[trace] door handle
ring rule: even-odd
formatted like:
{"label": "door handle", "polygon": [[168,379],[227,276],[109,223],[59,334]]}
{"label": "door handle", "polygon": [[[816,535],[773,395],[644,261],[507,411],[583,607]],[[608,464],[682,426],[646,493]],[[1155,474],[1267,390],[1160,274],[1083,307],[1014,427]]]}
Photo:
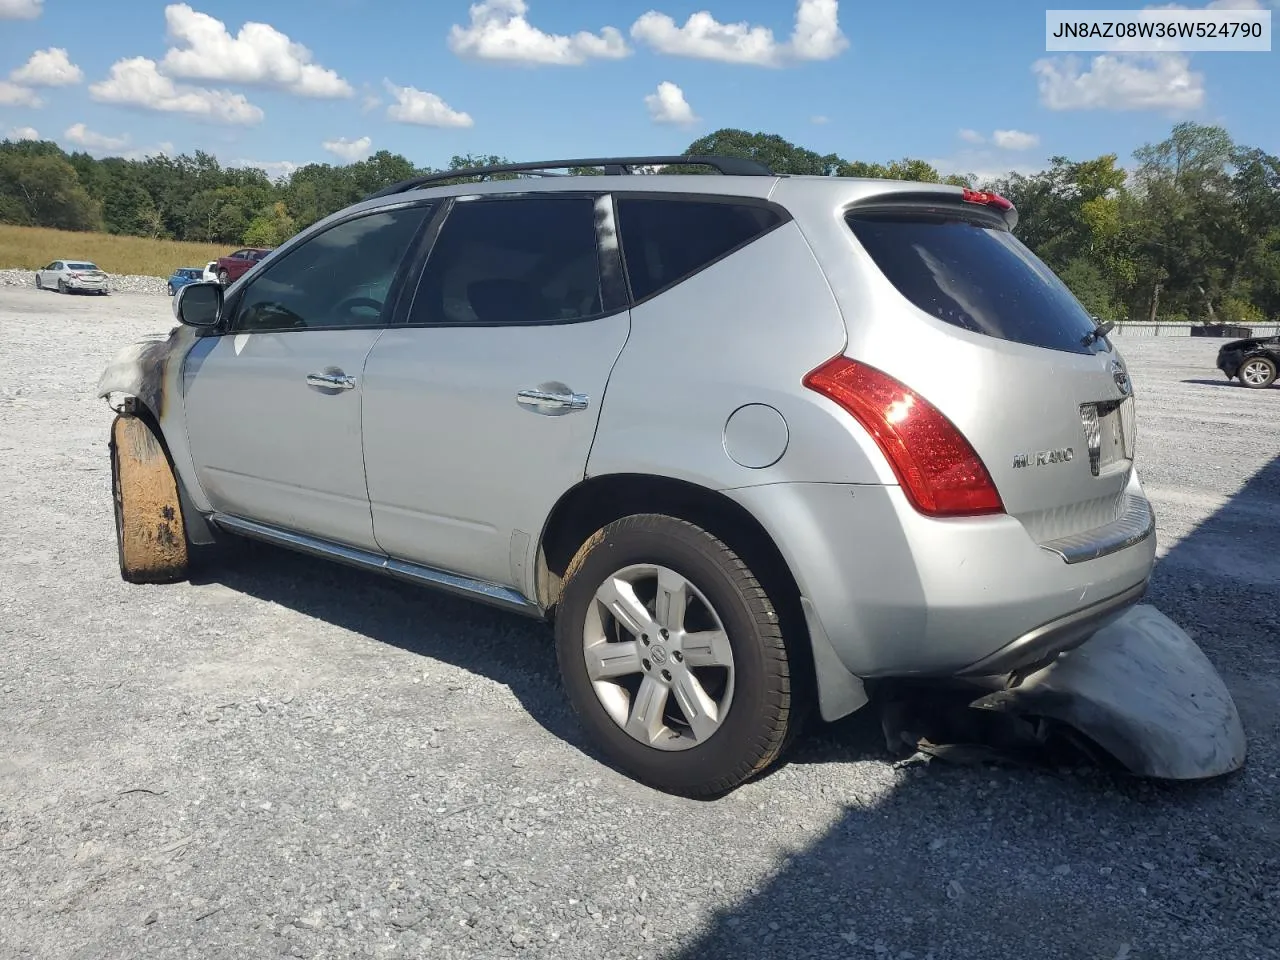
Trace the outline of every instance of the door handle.
{"label": "door handle", "polygon": [[330,389],[353,389],[356,385],[356,378],[342,373],[313,373],[307,375],[306,380],[308,386]]}
{"label": "door handle", "polygon": [[536,412],[552,414],[583,410],[588,407],[589,399],[585,394],[551,392],[538,389],[521,390],[516,397],[519,404]]}

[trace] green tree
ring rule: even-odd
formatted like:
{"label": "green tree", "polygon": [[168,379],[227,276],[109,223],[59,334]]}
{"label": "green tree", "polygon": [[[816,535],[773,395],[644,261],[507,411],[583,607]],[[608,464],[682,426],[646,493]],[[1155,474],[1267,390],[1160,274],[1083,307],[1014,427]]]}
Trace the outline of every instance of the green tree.
{"label": "green tree", "polygon": [[0,154],[0,194],[4,199],[0,209],[0,216],[7,222],[25,225],[37,225],[77,231],[101,230],[102,223],[100,206],[83,187],[74,167],[64,157],[46,153],[30,153],[14,152]]}

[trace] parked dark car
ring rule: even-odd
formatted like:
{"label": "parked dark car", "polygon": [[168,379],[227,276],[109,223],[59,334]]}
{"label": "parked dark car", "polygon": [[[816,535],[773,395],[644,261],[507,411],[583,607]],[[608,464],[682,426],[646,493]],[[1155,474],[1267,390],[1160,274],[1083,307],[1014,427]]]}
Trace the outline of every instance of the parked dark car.
{"label": "parked dark car", "polygon": [[1276,381],[1280,363],[1280,336],[1236,340],[1223,345],[1218,352],[1217,366],[1229,379],[1238,378],[1244,386],[1257,389],[1269,387]]}
{"label": "parked dark car", "polygon": [[236,280],[254,266],[271,252],[271,248],[243,248],[232,254],[217,259],[215,269],[218,281],[225,287]]}
{"label": "parked dark car", "polygon": [[183,267],[176,269],[168,279],[167,288],[168,294],[172,297],[178,290],[189,283],[203,280],[204,269],[195,267]]}

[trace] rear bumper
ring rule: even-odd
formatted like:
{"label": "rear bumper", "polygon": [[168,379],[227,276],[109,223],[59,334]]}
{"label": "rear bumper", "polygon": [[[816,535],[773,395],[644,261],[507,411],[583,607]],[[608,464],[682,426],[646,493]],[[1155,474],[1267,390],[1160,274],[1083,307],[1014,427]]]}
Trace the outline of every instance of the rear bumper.
{"label": "rear bumper", "polygon": [[99,280],[70,279],[65,282],[68,289],[79,291],[97,291],[107,289],[108,283],[107,279]]}
{"label": "rear bumper", "polygon": [[[749,510],[774,538],[840,661],[857,677],[918,676],[1008,672],[1075,645],[1142,597],[1155,559],[1155,529],[1138,539],[1112,543],[1104,555],[1069,563],[1063,556],[1037,544],[1018,521],[1010,516],[938,520],[915,513],[898,487],[793,483],[734,489],[725,492]],[[1146,500],[1135,476],[1127,493]]]}

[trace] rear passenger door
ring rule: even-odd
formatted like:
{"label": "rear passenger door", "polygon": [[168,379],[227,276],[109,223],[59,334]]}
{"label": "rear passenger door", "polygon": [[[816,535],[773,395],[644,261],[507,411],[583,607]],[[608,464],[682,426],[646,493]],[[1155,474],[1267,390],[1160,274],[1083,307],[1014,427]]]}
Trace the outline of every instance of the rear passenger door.
{"label": "rear passenger door", "polygon": [[610,197],[556,193],[457,198],[439,226],[405,322],[388,330],[373,349],[365,368],[363,429],[365,462],[375,537],[390,556],[522,591],[527,588],[526,564],[543,524],[560,495],[582,480],[610,371],[629,335],[629,322]]}

